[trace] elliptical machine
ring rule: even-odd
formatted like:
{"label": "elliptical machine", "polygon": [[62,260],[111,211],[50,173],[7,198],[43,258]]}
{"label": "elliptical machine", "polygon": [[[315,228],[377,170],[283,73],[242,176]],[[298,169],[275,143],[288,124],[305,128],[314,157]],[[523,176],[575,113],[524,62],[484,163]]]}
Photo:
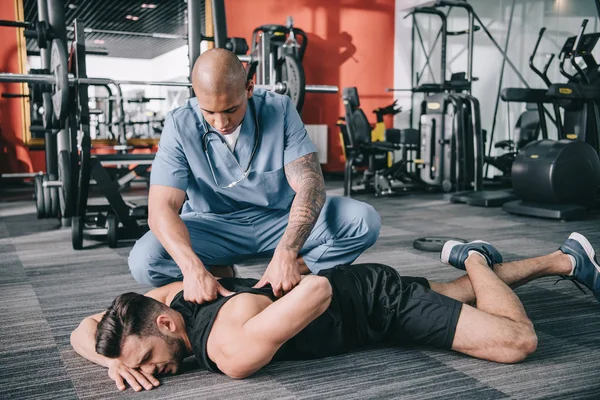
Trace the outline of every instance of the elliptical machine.
{"label": "elliptical machine", "polygon": [[[599,38],[600,34],[584,34],[588,20],[584,20],[578,35],[567,39],[559,56],[561,74],[569,79],[569,83],[556,83],[550,85],[546,94],[559,106],[564,109],[564,121],[559,128],[559,141],[543,140],[533,142],[524,147],[517,156],[512,167],[512,180],[514,192],[521,199],[502,205],[505,211],[515,214],[563,220],[572,220],[582,218],[590,208],[595,207],[600,186],[600,161],[599,157],[600,129],[600,114],[599,110],[600,92],[600,80],[599,67],[591,53]],[[569,74],[564,66],[568,60],[578,74]],[[545,82],[549,83],[547,75],[541,74],[536,68],[532,68]],[[577,59],[583,59],[587,67],[583,70],[577,63]],[[555,107],[558,125],[561,121],[559,108]],[[539,33],[538,44],[544,33],[543,29]]]}

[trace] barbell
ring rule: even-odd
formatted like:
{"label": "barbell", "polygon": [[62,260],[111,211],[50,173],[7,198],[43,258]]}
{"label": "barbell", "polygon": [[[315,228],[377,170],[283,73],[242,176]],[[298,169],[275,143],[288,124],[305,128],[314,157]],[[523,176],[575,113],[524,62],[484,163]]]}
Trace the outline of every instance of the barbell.
{"label": "barbell", "polygon": [[[68,72],[68,57],[65,47],[59,39],[53,39],[51,47],[51,57],[50,74],[28,74],[0,73],[0,82],[42,84],[52,84],[52,99],[54,114],[57,120],[62,120],[66,118],[69,105],[69,87],[80,84],[97,85],[128,85],[151,86],[182,87],[192,87],[190,82],[150,81],[118,80],[103,78],[76,78]],[[302,91],[300,87],[289,88],[287,82],[278,82],[271,85],[255,85],[256,88],[264,89],[282,94]],[[325,85],[307,85],[303,88],[306,92],[315,93],[337,93],[339,89],[335,86]]]}

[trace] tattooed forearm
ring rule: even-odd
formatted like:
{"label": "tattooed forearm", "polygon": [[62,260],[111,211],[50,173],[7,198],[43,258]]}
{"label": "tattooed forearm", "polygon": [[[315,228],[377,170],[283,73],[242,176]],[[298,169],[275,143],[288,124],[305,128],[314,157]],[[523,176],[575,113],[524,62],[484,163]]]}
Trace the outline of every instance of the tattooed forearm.
{"label": "tattooed forearm", "polygon": [[285,166],[285,171],[288,182],[295,191],[296,195],[291,207],[288,225],[278,247],[288,251],[299,252],[312,230],[318,218],[325,201],[326,197],[323,177],[317,155],[316,153],[311,153],[296,160]]}

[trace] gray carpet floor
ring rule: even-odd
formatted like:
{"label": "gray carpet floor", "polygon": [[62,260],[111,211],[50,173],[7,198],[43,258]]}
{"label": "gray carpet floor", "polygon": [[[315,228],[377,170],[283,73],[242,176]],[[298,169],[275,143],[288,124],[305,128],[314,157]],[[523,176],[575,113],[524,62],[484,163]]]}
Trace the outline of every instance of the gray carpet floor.
{"label": "gray carpet floor", "polygon": [[[273,363],[251,378],[237,381],[199,369],[190,359],[183,374],[161,379],[161,386],[147,393],[118,392],[104,369],[79,357],[69,345],[69,335],[81,319],[108,306],[115,296],[126,291],[144,292],[147,288],[139,286],[129,274],[126,261],[131,243],[114,250],[101,243],[85,242],[86,250],[73,251],[70,242],[70,230],[59,229],[56,220],[36,220],[33,202],[0,191],[0,365],[0,399],[97,399],[101,398],[170,399],[335,399],[385,399],[389,398],[420,399],[472,398],[477,399],[569,399],[600,398],[600,306],[590,293],[583,294],[573,284],[550,277],[541,279],[516,289],[540,337],[538,351],[523,363],[512,365],[490,363],[447,351],[415,347],[386,348],[380,347],[322,360]],[[389,263],[404,275],[423,276],[435,281],[447,281],[460,276],[460,272],[439,263],[437,254],[418,251],[412,248],[413,239],[422,236],[456,236],[471,240],[484,239],[496,244],[507,261],[546,254],[555,250],[572,230],[584,234],[600,250],[600,225],[598,215],[579,222],[561,222],[508,215],[499,209],[487,209],[448,204],[438,195],[414,194],[402,197],[378,199],[368,196],[357,197],[375,206],[382,216],[383,226],[378,242],[357,261]],[[265,263],[239,266],[239,271],[243,277],[260,277]],[[340,189],[332,189],[329,194],[340,194]]]}

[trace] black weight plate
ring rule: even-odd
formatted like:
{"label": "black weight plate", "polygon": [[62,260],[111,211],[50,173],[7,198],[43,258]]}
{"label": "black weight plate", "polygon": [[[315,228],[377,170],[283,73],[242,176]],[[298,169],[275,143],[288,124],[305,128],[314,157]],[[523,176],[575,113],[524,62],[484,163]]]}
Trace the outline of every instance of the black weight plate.
{"label": "black weight plate", "polygon": [[62,218],[70,218],[73,213],[73,206],[74,202],[72,189],[73,183],[71,171],[71,160],[69,151],[63,150],[59,153],[58,164],[58,170],[59,180],[63,183],[59,190],[60,210]]}
{"label": "black weight plate", "polygon": [[54,217],[59,217],[60,213],[59,189],[56,187],[51,187],[50,190],[51,203],[52,205],[51,212],[49,216],[49,217],[56,218]]}
{"label": "black weight plate", "polygon": [[118,222],[116,216],[113,214],[109,214],[107,217],[107,234],[108,244],[109,248],[118,248]]}
{"label": "black weight plate", "polygon": [[46,214],[45,207],[45,203],[43,185],[43,175],[36,175],[34,179],[34,195],[36,207],[37,219],[41,219],[45,218]]}
{"label": "black weight plate", "polygon": [[51,62],[50,73],[54,76],[55,80],[52,95],[52,99],[54,114],[57,120],[61,121],[65,119],[68,113],[69,93],[68,68],[68,56],[66,50],[66,45],[60,39],[53,39],[51,47]]}
{"label": "black weight plate", "polygon": [[72,218],[71,231],[72,229],[72,246],[74,250],[81,250],[83,245],[83,238],[84,222],[80,216],[76,216]]}
{"label": "black weight plate", "polygon": [[416,239],[413,243],[413,247],[418,250],[430,252],[441,252],[443,247],[446,242],[452,240],[464,243],[468,242],[465,239],[452,237],[423,237]]}
{"label": "black weight plate", "polygon": [[299,113],[302,110],[305,96],[305,77],[304,70],[301,63],[294,57],[290,55],[285,55],[283,61],[281,68],[281,81],[286,84],[286,93],[292,100],[295,105]]}

